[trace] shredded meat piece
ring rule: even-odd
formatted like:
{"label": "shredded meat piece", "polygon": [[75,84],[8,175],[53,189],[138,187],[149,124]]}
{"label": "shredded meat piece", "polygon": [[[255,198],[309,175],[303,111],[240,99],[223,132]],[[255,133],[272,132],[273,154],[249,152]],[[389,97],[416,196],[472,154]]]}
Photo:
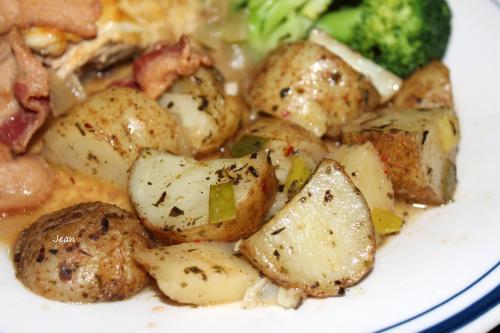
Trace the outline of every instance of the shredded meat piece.
{"label": "shredded meat piece", "polygon": [[80,36],[88,38],[96,36],[97,30],[95,23],[99,18],[101,14],[101,4],[99,0],[0,0],[0,34],[6,33],[16,26],[22,28],[38,26],[47,26],[74,33]]}
{"label": "shredded meat piece", "polygon": [[6,37],[0,38],[0,80],[0,141],[6,144],[16,153],[24,152],[30,139],[37,129],[41,127],[50,111],[48,73],[41,63],[26,46],[21,36],[17,30],[13,29]]}
{"label": "shredded meat piece", "polygon": [[170,87],[179,76],[184,75],[192,75],[200,66],[213,66],[213,61],[208,56],[196,50],[193,50],[188,37],[183,34],[178,43],[172,45],[168,45],[162,42],[156,43],[151,50],[145,53],[134,62],[134,77],[141,89],[145,92],[148,97],[156,99],[166,90]]}

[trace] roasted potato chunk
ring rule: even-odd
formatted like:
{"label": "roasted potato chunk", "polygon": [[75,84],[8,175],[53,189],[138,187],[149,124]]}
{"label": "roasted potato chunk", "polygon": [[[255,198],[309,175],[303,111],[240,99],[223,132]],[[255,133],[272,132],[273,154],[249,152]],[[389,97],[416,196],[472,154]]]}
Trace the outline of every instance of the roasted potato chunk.
{"label": "roasted potato chunk", "polygon": [[32,291],[46,298],[66,302],[92,302],[121,300],[132,296],[139,292],[148,283],[148,277],[145,271],[135,263],[132,256],[136,251],[144,250],[152,245],[148,235],[135,216],[113,205],[96,202],[80,204],[43,216],[21,233],[14,246],[14,259],[17,277]]}
{"label": "roasted potato chunk", "polygon": [[367,58],[366,58],[348,46],[338,41],[327,33],[318,29],[314,29],[309,36],[310,41],[323,46],[333,53],[339,56],[351,66],[355,70],[365,75],[369,78],[380,95],[382,104],[384,103],[393,97],[401,87],[402,83],[402,79],[397,76],[393,73]]}
{"label": "roasted potato chunk", "polygon": [[393,98],[393,107],[397,109],[424,109],[447,108],[453,108],[453,101],[450,77],[448,68],[442,63],[438,61],[434,61],[415,71],[409,78],[405,80],[401,89],[397,95]]}
{"label": "roasted potato chunk", "polygon": [[113,183],[122,188],[127,188],[128,171],[142,148],[150,147],[179,153],[183,150],[176,121],[174,116],[160,107],[155,101],[148,98],[141,92],[126,88],[110,88],[87,99],[84,103],[76,105],[67,116],[60,117],[44,136],[44,147],[43,154],[48,161],[57,164],[66,165],[76,170],[93,175]]}
{"label": "roasted potato chunk", "polygon": [[259,279],[259,272],[252,267],[247,261],[234,255],[232,249],[232,244],[218,243],[186,243],[177,245],[153,249],[138,253],[136,257],[139,263],[154,277],[160,290],[169,298],[180,303],[199,305],[207,305],[234,302],[242,300],[247,289]]}
{"label": "roasted potato chunk", "polygon": [[160,104],[169,111],[177,115],[180,119],[186,141],[194,155],[205,155],[215,151],[228,139],[235,134],[238,127],[244,105],[238,96],[229,96],[225,94],[223,84],[220,78],[212,69],[201,68],[194,75],[181,78],[169,91],[160,98]]}
{"label": "roasted potato chunk", "polygon": [[256,233],[241,243],[240,250],[259,270],[279,285],[286,288],[299,288],[305,291],[308,295],[320,297],[341,295],[345,288],[356,283],[372,269],[375,251],[375,237],[369,209],[364,198],[337,162],[325,159],[319,165],[311,179],[295,197],[264,226]]}
{"label": "roasted potato chunk", "polygon": [[304,41],[280,46],[267,57],[258,69],[249,89],[248,102],[253,108],[279,118],[285,119],[310,131],[319,137],[326,133],[331,136],[339,136],[340,126],[363,112],[374,108],[379,102],[379,96],[376,90],[367,78],[353,69],[339,57],[335,55],[322,46],[311,42]]}
{"label": "roasted potato chunk", "polygon": [[266,220],[273,215],[285,205],[289,198],[288,194],[285,190],[285,184],[293,162],[293,159],[298,156],[302,157],[312,172],[321,160],[327,153],[327,149],[324,143],[318,138],[311,133],[297,125],[278,119],[266,117],[262,117],[247,127],[241,130],[228,151],[243,138],[250,136],[264,139],[265,143],[261,148],[269,152],[272,163],[275,168],[276,175],[278,182],[278,191],[273,205],[266,216]]}
{"label": "roasted potato chunk", "polygon": [[387,110],[380,113],[367,114],[351,124],[344,127],[342,137],[343,143],[354,144],[359,144],[370,141],[379,153],[394,187],[396,197],[412,203],[431,204],[442,204],[452,199],[456,183],[456,173],[455,160],[459,137],[458,117],[450,110],[433,110],[421,111],[415,110],[393,111]]}
{"label": "roasted potato chunk", "polygon": [[[274,169],[265,152],[256,153],[242,158],[199,161],[189,157],[183,157],[148,149],[143,151],[131,169],[129,192],[136,209],[144,224],[154,235],[169,243],[179,243],[205,240],[234,241],[250,235],[262,225],[264,215],[272,204],[276,190],[276,180]],[[218,203],[234,206],[225,208],[236,210],[234,217],[222,222],[214,222],[210,220],[209,203],[211,187],[217,184],[230,184],[234,195],[234,204],[224,201]]]}

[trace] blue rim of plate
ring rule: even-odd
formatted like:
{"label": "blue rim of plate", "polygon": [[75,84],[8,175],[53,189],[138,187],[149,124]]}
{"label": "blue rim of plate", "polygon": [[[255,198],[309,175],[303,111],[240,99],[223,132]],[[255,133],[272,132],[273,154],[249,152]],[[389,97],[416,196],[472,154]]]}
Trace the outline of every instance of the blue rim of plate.
{"label": "blue rim of plate", "polygon": [[[479,299],[462,310],[434,325],[422,330],[421,332],[431,333],[438,332],[447,332],[455,330],[464,326],[483,315],[494,307],[500,304],[500,283],[495,288]],[[480,282],[500,266],[500,260],[495,265],[468,286],[436,305],[411,317],[376,331],[374,333],[386,332],[401,326],[421,317],[443,306],[472,288]]]}

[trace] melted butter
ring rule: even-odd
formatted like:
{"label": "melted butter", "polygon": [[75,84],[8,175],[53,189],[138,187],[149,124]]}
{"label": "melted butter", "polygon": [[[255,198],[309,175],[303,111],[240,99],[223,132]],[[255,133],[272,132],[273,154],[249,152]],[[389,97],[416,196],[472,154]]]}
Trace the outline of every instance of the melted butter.
{"label": "melted butter", "polygon": [[47,201],[36,209],[25,212],[10,215],[5,213],[0,215],[0,244],[12,245],[20,232],[27,227],[41,216],[78,203],[96,201],[114,204],[128,211],[133,211],[133,207],[127,193],[112,185],[87,175],[82,174],[64,167],[52,167],[56,175],[56,182],[53,194]]}

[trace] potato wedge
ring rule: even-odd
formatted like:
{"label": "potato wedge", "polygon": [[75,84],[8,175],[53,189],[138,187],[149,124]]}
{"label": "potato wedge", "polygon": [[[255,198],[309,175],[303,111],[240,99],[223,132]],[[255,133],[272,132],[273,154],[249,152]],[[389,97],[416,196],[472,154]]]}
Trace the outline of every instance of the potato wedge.
{"label": "potato wedge", "polygon": [[240,131],[235,141],[236,142],[244,136],[249,135],[265,138],[267,143],[262,147],[268,151],[273,165],[275,168],[276,176],[279,184],[274,203],[266,216],[266,220],[283,207],[288,200],[288,194],[284,190],[284,186],[292,164],[293,158],[299,156],[304,159],[311,171],[315,169],[317,165],[327,154],[327,149],[324,143],[318,138],[311,133],[297,125],[275,118],[263,117]]}
{"label": "potato wedge", "polygon": [[379,153],[393,185],[396,197],[409,202],[425,204],[442,204],[452,199],[456,183],[456,175],[455,158],[460,135],[457,116],[450,110],[429,110],[425,111],[411,110],[397,111],[386,110],[380,113],[366,114],[351,124],[343,127],[342,142],[349,144],[359,144],[370,141]]}
{"label": "potato wedge", "polygon": [[[205,240],[234,241],[250,235],[262,225],[264,215],[272,204],[277,187],[274,169],[265,152],[236,159],[219,159],[203,161],[197,161],[193,158],[176,156],[169,153],[148,149],[142,152],[132,168],[130,176],[129,192],[136,209],[144,224],[151,232],[164,241],[171,243],[178,243]],[[236,214],[234,219],[219,223],[211,223],[209,217],[209,199],[210,185],[226,183],[233,183]]]}
{"label": "potato wedge", "polygon": [[242,300],[248,288],[259,279],[259,273],[245,260],[233,254],[231,243],[206,243],[187,243],[144,251],[136,255],[136,259],[156,281],[159,288],[169,298],[180,303],[199,305],[207,305],[234,302]]}
{"label": "potato wedge", "polygon": [[340,163],[344,168],[346,172],[350,177],[356,187],[360,189],[367,202],[370,209],[378,208],[390,211],[394,210],[394,193],[392,184],[385,172],[385,168],[376,149],[369,141],[361,145],[355,145],[351,146],[343,145],[327,156]]}
{"label": "potato wedge", "polygon": [[364,112],[372,109],[379,104],[379,94],[367,78],[350,67],[346,62],[323,47],[315,43],[303,41],[280,46],[268,56],[258,70],[250,86],[247,100],[252,108],[296,124],[308,130],[319,137],[326,133],[330,136],[337,137],[340,133],[340,126]]}
{"label": "potato wedge", "polygon": [[347,287],[353,285],[366,275],[372,268],[375,252],[375,237],[369,209],[364,198],[352,183],[339,164],[332,160],[324,159],[319,165],[311,179],[297,195],[263,227],[256,233],[242,242],[239,249],[259,270],[279,285],[286,288],[299,288],[305,291],[308,295],[320,297],[341,295]]}
{"label": "potato wedge", "polygon": [[226,95],[221,81],[213,70],[202,68],[193,75],[181,78],[169,91],[161,97],[159,102],[162,106],[178,116],[182,125],[184,136],[194,155],[204,155],[216,151],[229,138],[234,135],[238,127],[244,106],[239,97]]}
{"label": "potato wedge", "polygon": [[448,68],[442,63],[438,61],[434,61],[415,71],[409,78],[405,80],[401,89],[397,95],[393,98],[393,107],[396,109],[424,109],[447,108],[453,108],[453,101],[450,77]]}
{"label": "potato wedge", "polygon": [[48,161],[57,164],[66,165],[74,169],[100,178],[111,182],[124,189],[127,189],[128,170],[138,155],[140,150],[146,146],[178,153],[182,151],[182,145],[174,116],[163,109],[153,100],[149,99],[141,92],[126,88],[110,88],[89,98],[84,103],[74,106],[67,116],[60,117],[44,136],[44,143],[43,154]]}
{"label": "potato wedge", "polygon": [[380,95],[381,99],[380,102],[384,103],[393,97],[399,90],[403,82],[402,79],[391,72],[355,51],[348,46],[338,41],[323,31],[315,29],[309,34],[309,41],[313,42],[325,47],[331,52],[340,57],[354,69],[359,72],[365,75],[369,78]]}

